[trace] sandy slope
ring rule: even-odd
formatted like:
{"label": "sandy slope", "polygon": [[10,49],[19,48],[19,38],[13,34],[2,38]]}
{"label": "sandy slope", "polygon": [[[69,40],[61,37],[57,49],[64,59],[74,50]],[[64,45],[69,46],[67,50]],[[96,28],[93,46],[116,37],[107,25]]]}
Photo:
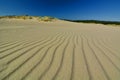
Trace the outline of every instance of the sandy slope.
{"label": "sandy slope", "polygon": [[62,21],[50,22],[44,23],[46,22],[39,22],[32,20],[0,20],[0,80],[120,80],[120,28],[118,27],[111,27],[103,25],[97,24],[89,24],[75,23]]}

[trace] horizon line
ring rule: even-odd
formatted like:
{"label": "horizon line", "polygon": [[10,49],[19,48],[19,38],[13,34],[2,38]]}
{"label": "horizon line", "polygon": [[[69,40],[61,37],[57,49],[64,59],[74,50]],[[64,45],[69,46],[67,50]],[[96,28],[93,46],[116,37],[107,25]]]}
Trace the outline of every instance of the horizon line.
{"label": "horizon line", "polygon": [[11,15],[12,14],[8,15],[0,15],[0,17],[1,17],[5,16],[3,17],[8,16],[31,16],[35,17],[33,16],[40,17],[45,17],[46,16],[56,18],[62,20],[75,21],[103,21],[116,22],[120,22],[120,20],[111,20],[99,19],[73,19],[63,18],[53,17],[55,16],[44,15],[40,16],[42,15],[33,15],[25,14],[21,15],[23,14],[19,15],[13,15],[15,14]]}

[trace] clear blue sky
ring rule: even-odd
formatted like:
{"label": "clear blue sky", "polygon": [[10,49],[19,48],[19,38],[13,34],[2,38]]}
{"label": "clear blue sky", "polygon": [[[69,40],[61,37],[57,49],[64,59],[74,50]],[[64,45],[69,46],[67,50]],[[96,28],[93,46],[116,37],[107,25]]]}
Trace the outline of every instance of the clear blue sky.
{"label": "clear blue sky", "polygon": [[28,15],[45,16],[51,16],[60,18],[71,19],[90,20],[94,19],[95,20],[105,20],[120,21],[120,0],[0,0],[0,15],[23,15],[28,14]]}

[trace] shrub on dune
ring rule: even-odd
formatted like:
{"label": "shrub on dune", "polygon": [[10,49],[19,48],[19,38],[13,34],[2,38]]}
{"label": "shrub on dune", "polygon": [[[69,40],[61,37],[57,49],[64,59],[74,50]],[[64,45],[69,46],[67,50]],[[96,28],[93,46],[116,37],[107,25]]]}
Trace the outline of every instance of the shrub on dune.
{"label": "shrub on dune", "polygon": [[23,20],[34,19],[38,20],[39,22],[43,21],[41,22],[49,22],[57,20],[58,19],[53,17],[47,16],[42,17],[40,16],[33,16],[23,15],[21,16],[11,15],[9,16],[0,16],[0,19],[4,19],[2,18],[9,19],[22,19]]}
{"label": "shrub on dune", "polygon": [[42,21],[49,22],[47,21],[52,21],[52,18],[47,16],[43,17],[42,16]]}

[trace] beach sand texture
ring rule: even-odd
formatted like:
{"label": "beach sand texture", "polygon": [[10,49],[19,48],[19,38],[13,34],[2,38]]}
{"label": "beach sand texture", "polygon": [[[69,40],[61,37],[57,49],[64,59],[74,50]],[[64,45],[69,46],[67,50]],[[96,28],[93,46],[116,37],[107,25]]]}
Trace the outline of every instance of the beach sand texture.
{"label": "beach sand texture", "polygon": [[120,27],[111,27],[106,25],[98,24],[94,24],[76,23],[58,20],[54,22],[39,22],[35,20],[28,20],[6,19],[1,19],[0,22],[0,80],[120,80]]}

